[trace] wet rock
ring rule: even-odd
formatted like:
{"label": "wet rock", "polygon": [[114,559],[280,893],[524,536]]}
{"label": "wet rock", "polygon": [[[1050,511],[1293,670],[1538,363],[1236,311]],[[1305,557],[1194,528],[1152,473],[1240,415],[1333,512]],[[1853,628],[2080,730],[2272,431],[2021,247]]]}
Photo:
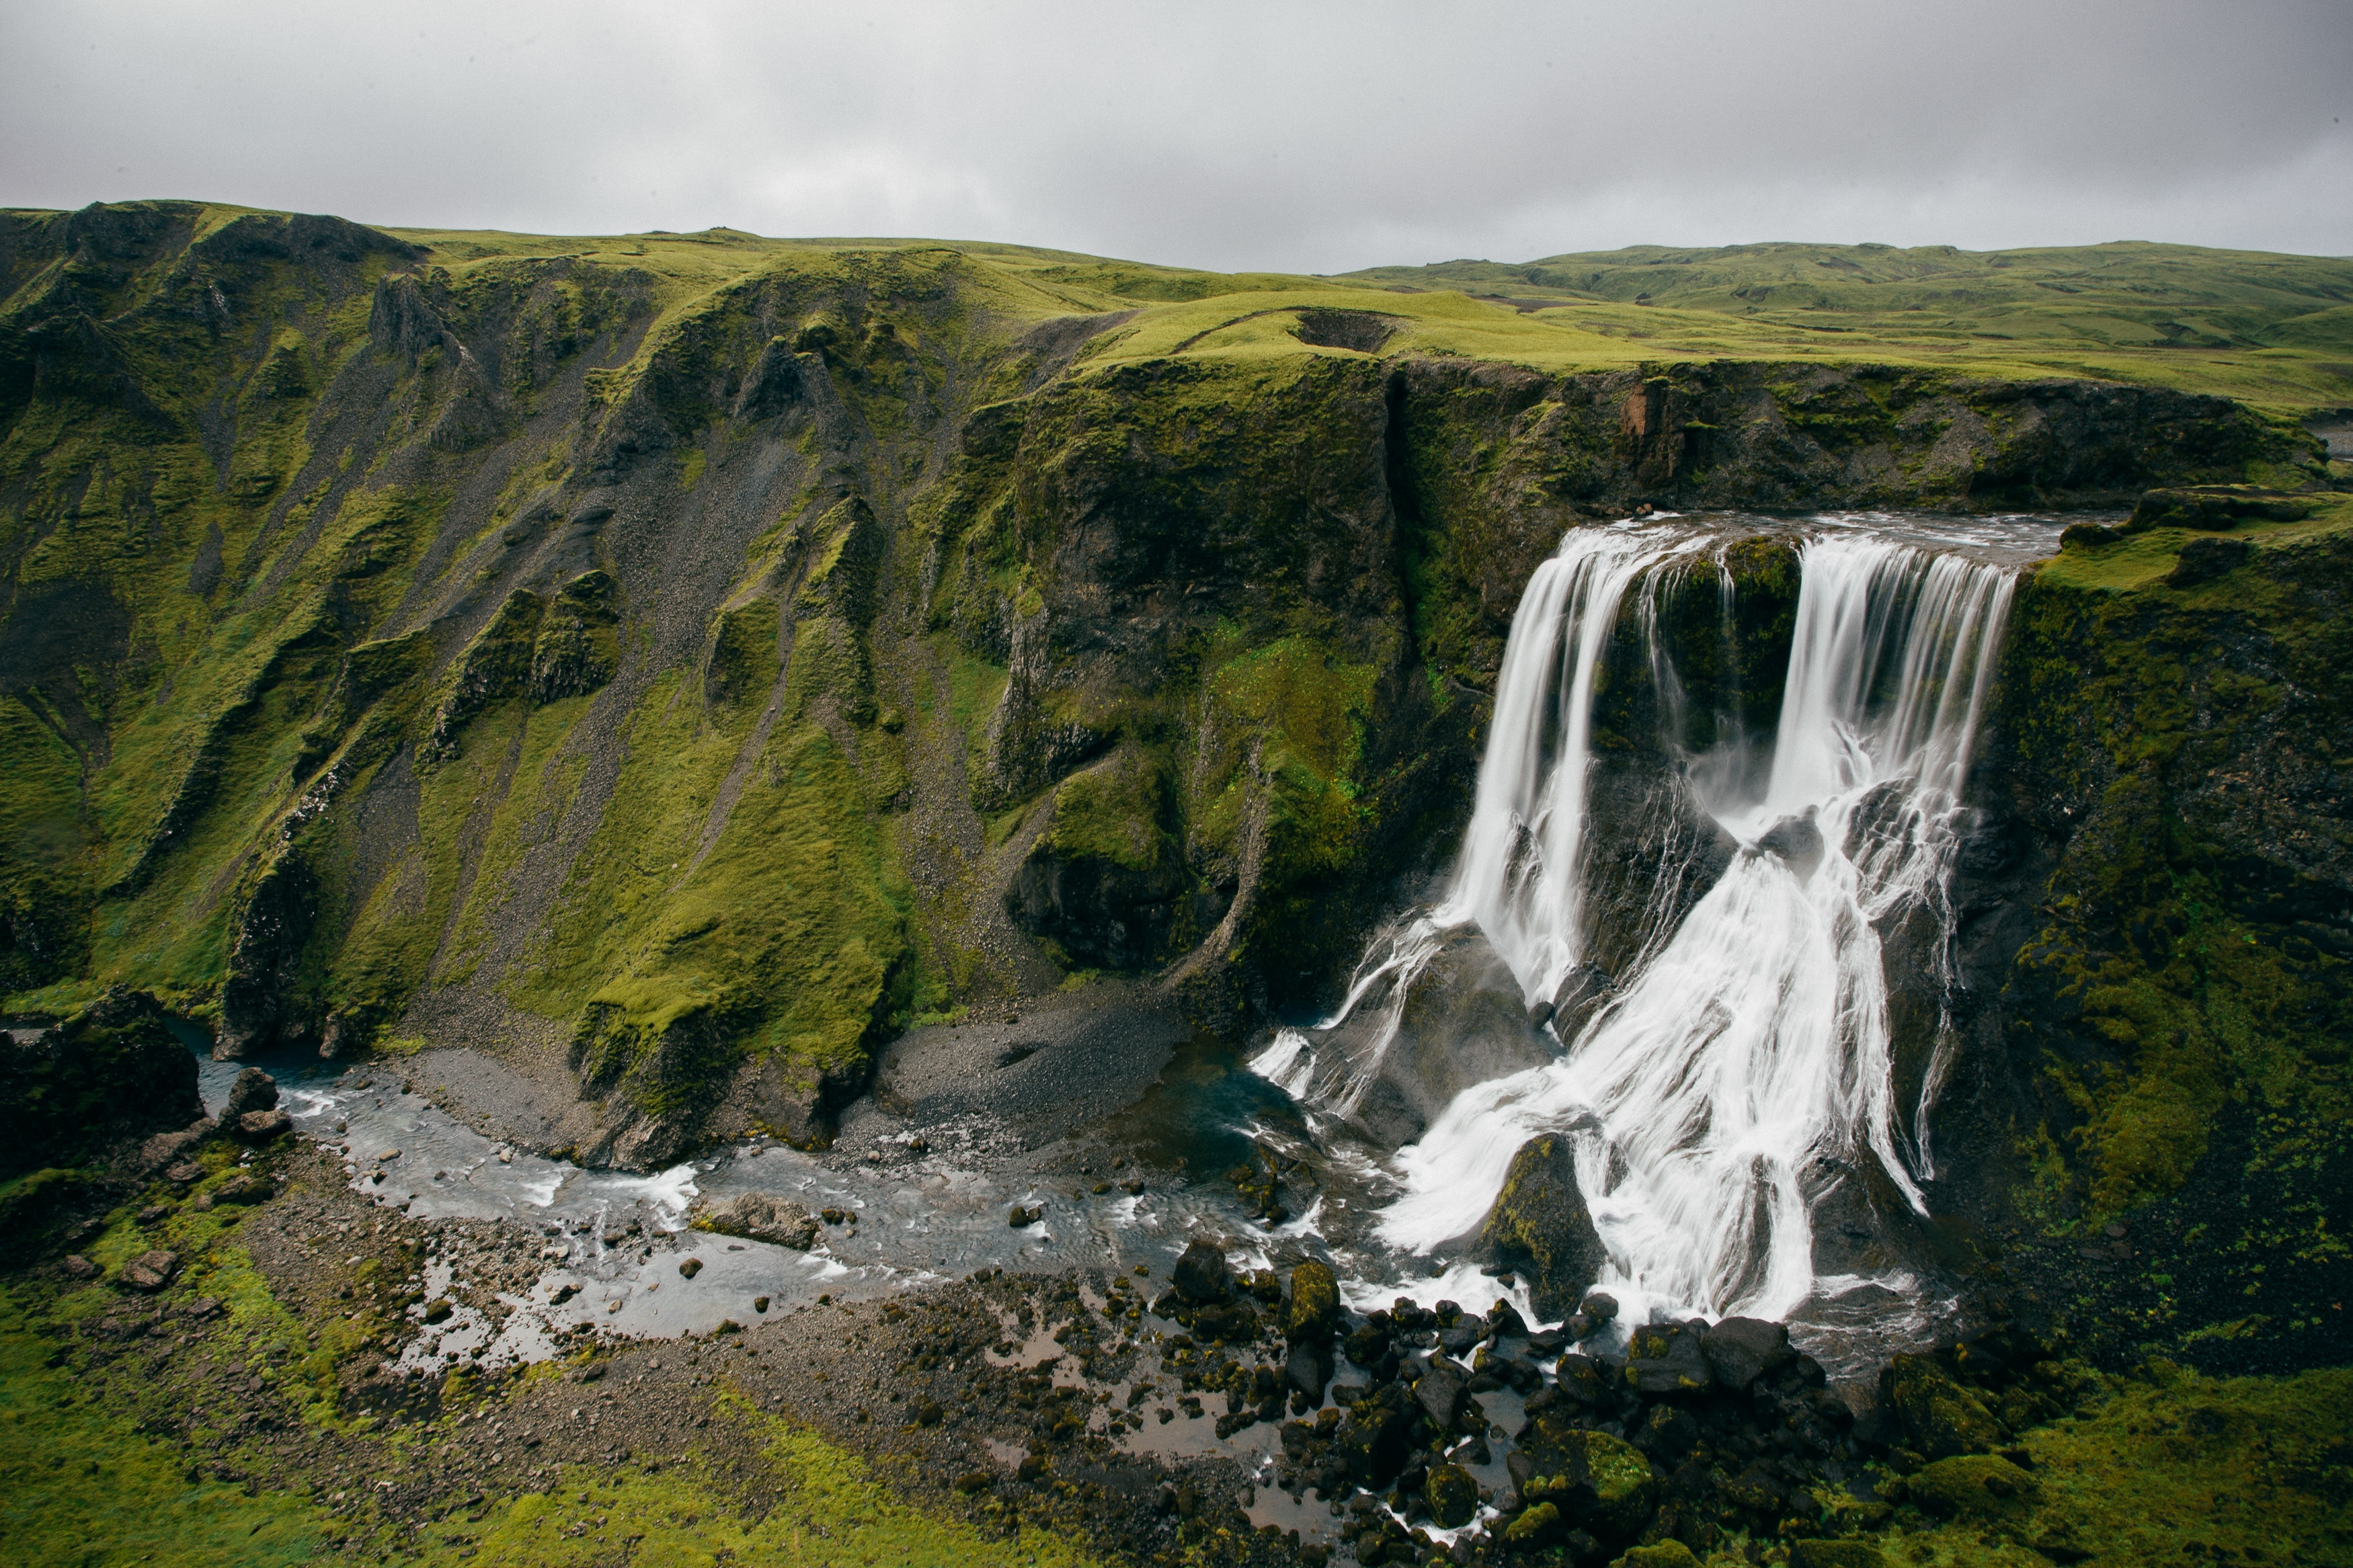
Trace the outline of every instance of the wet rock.
{"label": "wet rock", "polygon": [[1649,1397],[1704,1393],[1713,1381],[1713,1373],[1698,1335],[1683,1325],[1648,1325],[1635,1330],[1630,1337],[1624,1377],[1635,1392]]}
{"label": "wet rock", "polygon": [[819,1229],[818,1221],[800,1204],[763,1193],[746,1191],[706,1208],[693,1218],[694,1228],[778,1245],[798,1251],[807,1251],[815,1244]]}
{"label": "wet rock", "polygon": [[1931,1460],[1988,1451],[2007,1442],[2009,1434],[1972,1392],[1954,1381],[1932,1356],[1898,1354],[1881,1376],[1882,1403],[1895,1413],[1911,1438],[1909,1447]]}
{"label": "wet rock", "polygon": [[1525,1273],[1535,1308],[1546,1319],[1566,1318],[1604,1268],[1608,1258],[1576,1177],[1573,1142],[1567,1135],[1548,1134],[1527,1141],[1515,1154],[1504,1184],[1481,1227],[1480,1243]]}
{"label": "wet rock", "polygon": [[1490,1333],[1496,1337],[1524,1338],[1528,1332],[1527,1325],[1517,1310],[1508,1300],[1498,1299],[1489,1311],[1486,1321]]}
{"label": "wet rock", "polygon": [[[1008,1212],[1008,1223],[1011,1228],[1021,1229],[1039,1223],[1043,1217],[1042,1206],[1026,1206],[1016,1205]],[[836,1220],[828,1223],[841,1223]]]}
{"label": "wet rock", "polygon": [[1670,1464],[1692,1453],[1701,1437],[1699,1424],[1690,1412],[1676,1405],[1662,1402],[1651,1406],[1635,1439],[1636,1446],[1658,1459]]}
{"label": "wet rock", "polygon": [[1736,1317],[1721,1320],[1701,1335],[1701,1346],[1716,1381],[1733,1391],[1746,1391],[1759,1378],[1778,1371],[1795,1358],[1786,1326],[1753,1319]]}
{"label": "wet rock", "polygon": [[1340,1425],[1335,1435],[1334,1451],[1357,1485],[1377,1490],[1387,1487],[1403,1469],[1410,1451],[1409,1422],[1402,1412],[1379,1400],[1363,1401]]}
{"label": "wet rock", "polygon": [[232,1083],[221,1118],[224,1122],[234,1121],[249,1112],[267,1110],[276,1108],[279,1102],[279,1089],[275,1078],[258,1067],[248,1067],[239,1071]]}
{"label": "wet rock", "polygon": [[427,1325],[437,1325],[448,1320],[454,1313],[454,1303],[445,1298],[436,1300],[426,1306],[421,1320]]}
{"label": "wet rock", "polygon": [[268,1142],[292,1131],[292,1122],[290,1114],[283,1109],[271,1108],[245,1112],[228,1124],[237,1141],[256,1145]]}
{"label": "wet rock", "polygon": [[1559,1048],[1531,1014],[1517,978],[1475,924],[1451,931],[1408,982],[1403,998],[1383,988],[1367,994],[1344,1022],[1319,1038],[1318,1049],[1368,1061],[1376,1039],[1387,1036],[1371,1082],[1365,1087],[1353,1117],[1376,1141],[1390,1146],[1413,1141],[1465,1089],[1551,1061]]}
{"label": "wet rock", "polygon": [[703,1266],[700,1258],[690,1257],[681,1261],[677,1270],[683,1279],[691,1279],[701,1271]]}
{"label": "wet rock", "polygon": [[1311,1259],[1293,1270],[1283,1318],[1283,1331],[1286,1341],[1294,1344],[1312,1342],[1328,1343],[1339,1325],[1340,1307],[1335,1277],[1326,1265]]}
{"label": "wet rock", "polygon": [[1286,1386],[1299,1391],[1314,1405],[1320,1406],[1335,1370],[1335,1353],[1327,1337],[1322,1341],[1309,1340],[1292,1344],[1286,1358],[1283,1376]]}
{"label": "wet rock", "polygon": [[1905,1481],[1905,1498],[1925,1511],[1939,1518],[1970,1520],[2018,1519],[2031,1511],[2041,1495],[2040,1483],[2026,1471],[2002,1458],[1986,1454],[1947,1458],[1926,1466]]}
{"label": "wet rock", "polygon": [[1804,814],[1782,819],[1757,840],[1758,850],[1778,857],[1800,880],[1808,879],[1820,865],[1825,853],[1824,840],[1810,806]]}
{"label": "wet rock", "polygon": [[1191,1314],[1193,1332],[1205,1340],[1232,1343],[1246,1343],[1257,1335],[1260,1315],[1246,1300],[1208,1303],[1195,1309]]}
{"label": "wet rock", "polygon": [[1223,1252],[1209,1241],[1197,1238],[1187,1247],[1171,1274],[1177,1291],[1187,1302],[1207,1303],[1223,1300],[1230,1291],[1229,1269]]}
{"label": "wet rock", "polygon": [[122,1267],[119,1277],[122,1283],[141,1292],[151,1293],[165,1289],[176,1275],[178,1265],[176,1255],[166,1250],[151,1250],[135,1258]]}
{"label": "wet rock", "polygon": [[1413,1387],[1416,1400],[1431,1423],[1445,1433],[1459,1430],[1464,1415],[1472,1407],[1473,1400],[1469,1386],[1470,1379],[1461,1369],[1442,1359],[1434,1359]]}
{"label": "wet rock", "polygon": [[1461,1466],[1446,1462],[1430,1468],[1422,1489],[1423,1497],[1436,1523],[1451,1530],[1467,1523],[1476,1515],[1479,1501],[1476,1482]]}
{"label": "wet rock", "polygon": [[1577,1311],[1597,1328],[1606,1325],[1615,1320],[1619,1311],[1619,1304],[1614,1297],[1605,1292],[1594,1291],[1586,1295],[1577,1306]]}

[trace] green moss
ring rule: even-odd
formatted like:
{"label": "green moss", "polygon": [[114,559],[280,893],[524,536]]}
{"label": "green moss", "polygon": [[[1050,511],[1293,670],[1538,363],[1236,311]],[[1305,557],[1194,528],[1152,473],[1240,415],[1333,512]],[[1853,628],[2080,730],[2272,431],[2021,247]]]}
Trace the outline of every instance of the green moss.
{"label": "green moss", "polygon": [[1930,1467],[1910,1481],[1912,1529],[1880,1539],[1892,1562],[2026,1568],[2052,1560],[2187,1565],[2224,1560],[2317,1562],[2335,1560],[2353,1528],[2353,1504],[2327,1479],[2353,1413],[2353,1373],[2332,1368],[2280,1379],[2208,1380],[2159,1363],[2147,1381],[2126,1382],[2090,1413],[2025,1433],[2020,1443],[2033,1463],[2021,1476],[1998,1458],[1955,1458]]}
{"label": "green moss", "polygon": [[51,1341],[36,1327],[27,1303],[12,1291],[0,1294],[0,1546],[13,1561],[29,1563],[132,1562],[148,1558],[179,1563],[224,1565],[308,1562],[326,1534],[321,1511],[305,1498],[277,1491],[254,1496],[219,1479],[193,1479],[176,1451],[138,1433],[117,1412],[85,1399],[72,1368],[51,1364]]}
{"label": "green moss", "polygon": [[1096,858],[1132,871],[1151,872],[1163,867],[1175,846],[1167,828],[1173,800],[1168,776],[1159,759],[1130,749],[1067,780],[1054,794],[1052,820],[1040,842],[1042,850],[1064,860]]}

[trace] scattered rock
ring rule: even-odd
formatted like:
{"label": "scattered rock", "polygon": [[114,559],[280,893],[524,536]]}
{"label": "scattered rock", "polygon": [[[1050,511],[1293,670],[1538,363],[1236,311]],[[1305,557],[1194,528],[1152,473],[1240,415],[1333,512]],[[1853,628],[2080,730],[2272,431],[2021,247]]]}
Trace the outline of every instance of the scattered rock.
{"label": "scattered rock", "polygon": [[132,1289],[146,1293],[157,1292],[169,1285],[176,1274],[179,1261],[174,1253],[163,1250],[152,1250],[139,1256],[124,1265],[120,1273],[121,1280]]}
{"label": "scattered rock", "polygon": [[1013,1228],[1021,1229],[1040,1223],[1043,1217],[1042,1206],[1026,1206],[1014,1205],[1008,1214],[1008,1226]]}
{"label": "scattered rock", "polygon": [[682,1260],[678,1267],[679,1275],[691,1280],[702,1269],[703,1265],[698,1258],[690,1257]]}
{"label": "scattered rock", "polygon": [[76,1253],[64,1258],[62,1268],[69,1277],[78,1279],[88,1279],[95,1277],[99,1272],[98,1268],[86,1258]]}

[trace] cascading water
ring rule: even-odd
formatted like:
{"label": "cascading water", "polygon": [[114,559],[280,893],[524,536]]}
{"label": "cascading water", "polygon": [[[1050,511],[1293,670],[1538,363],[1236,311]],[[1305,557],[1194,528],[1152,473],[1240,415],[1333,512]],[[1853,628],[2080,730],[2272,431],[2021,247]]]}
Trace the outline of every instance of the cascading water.
{"label": "cascading water", "polygon": [[[1786,1318],[1817,1292],[1810,1212],[1846,1166],[1874,1160],[1901,1200],[1925,1212],[1915,1175],[1898,1153],[1883,931],[1918,910],[1948,931],[1944,899],[1963,784],[2014,581],[2005,568],[1872,536],[1823,535],[1806,542],[1789,668],[1762,793],[1738,758],[1694,758],[1683,787],[1740,846],[1721,876],[1678,925],[1649,943],[1556,1060],[1462,1091],[1394,1163],[1406,1188],[1378,1221],[1384,1240],[1419,1252],[1464,1235],[1484,1216],[1522,1143],[1546,1131],[1567,1134],[1611,1268],[1607,1282],[1632,1305]],[[1345,1113],[1379,1068],[1410,984],[1449,931],[1474,921],[1534,1003],[1558,996],[1585,963],[1592,714],[1599,662],[1631,594],[1704,563],[1708,536],[1667,527],[1576,531],[1532,580],[1511,632],[1471,827],[1444,900],[1384,935],[1327,1030],[1361,1005],[1392,1009],[1383,1026],[1343,1059],[1289,1031],[1261,1059],[1261,1068],[1297,1094]],[[1636,600],[1663,694],[1672,679],[1646,599]]]}

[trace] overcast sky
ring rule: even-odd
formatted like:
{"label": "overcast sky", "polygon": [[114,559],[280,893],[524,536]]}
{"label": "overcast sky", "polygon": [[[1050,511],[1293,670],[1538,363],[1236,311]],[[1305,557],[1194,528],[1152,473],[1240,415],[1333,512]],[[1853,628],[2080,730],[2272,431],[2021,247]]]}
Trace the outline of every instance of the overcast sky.
{"label": "overcast sky", "polygon": [[1644,242],[1691,245],[1788,239],[2000,247],[2136,238],[2341,255],[2353,246],[2353,1],[1862,4],[1620,0],[1609,5],[930,4],[436,0],[376,5],[11,2],[0,7],[0,205],[60,207],[154,195],[339,214],[375,224],[595,234],[728,225],[776,236],[903,235],[1010,241],[1178,264],[1324,272],[1467,257],[1510,260]]}

